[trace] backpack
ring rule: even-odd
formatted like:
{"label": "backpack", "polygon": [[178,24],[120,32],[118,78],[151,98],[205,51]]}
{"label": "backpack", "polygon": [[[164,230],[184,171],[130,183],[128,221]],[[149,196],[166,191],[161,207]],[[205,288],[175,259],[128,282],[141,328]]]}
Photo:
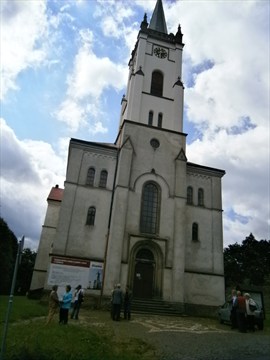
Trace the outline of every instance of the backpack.
{"label": "backpack", "polygon": [[255,302],[250,300],[249,301],[249,308],[251,312],[255,312],[253,311],[257,310],[257,307]]}
{"label": "backpack", "polygon": [[84,299],[84,296],[82,291],[80,290],[79,294],[78,295],[78,301],[79,303],[83,303]]}

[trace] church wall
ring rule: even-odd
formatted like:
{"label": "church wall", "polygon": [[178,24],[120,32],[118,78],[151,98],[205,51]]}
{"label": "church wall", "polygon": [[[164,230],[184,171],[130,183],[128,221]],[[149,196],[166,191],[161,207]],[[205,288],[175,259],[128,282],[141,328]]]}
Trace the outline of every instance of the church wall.
{"label": "church wall", "polygon": [[[179,49],[175,50],[175,46],[171,44],[165,43],[162,41],[156,40],[152,40],[148,39],[146,56],[143,70],[145,75],[144,89],[142,90],[149,93],[151,85],[151,78],[153,70],[158,70],[162,72],[166,77],[164,80],[163,96],[169,98],[173,98],[173,92],[172,88],[174,84],[177,80],[178,76],[181,76],[180,70],[181,66],[182,57],[182,53]],[[167,57],[162,59],[155,56],[153,52],[154,48],[160,46],[167,51]]]}
{"label": "church wall", "polygon": [[225,300],[225,295],[224,278],[221,276],[214,276],[202,274],[190,273],[185,273],[185,279],[184,283],[185,291],[184,289],[185,294],[184,301],[188,304],[195,304],[202,305],[215,306],[222,305]]}
{"label": "church wall", "polygon": [[[60,215],[60,219],[57,234],[55,245],[53,249],[53,253],[82,257],[88,257],[92,259],[103,259],[105,250],[105,246],[112,192],[116,162],[116,151],[101,147],[94,147],[91,143],[81,144],[80,142],[76,143],[76,140],[72,140],[70,146],[69,159],[67,171],[67,177]],[[86,225],[87,213],[90,206],[94,206],[96,209],[95,225]],[[89,167],[94,167],[96,171],[95,176],[94,185],[90,186],[86,185],[87,174]],[[99,188],[100,171],[106,170],[108,175],[106,188]]]}
{"label": "church wall", "polygon": [[[130,123],[125,123],[124,130],[124,137],[129,136],[134,148],[134,154],[132,162],[132,169],[130,181],[130,186],[133,187],[136,180],[144,173],[150,173],[154,169],[156,174],[162,177],[168,185],[170,194],[174,191],[175,179],[175,166],[174,161],[178,155],[181,147],[185,148],[185,136],[177,133],[169,133],[153,127],[137,126]],[[150,145],[150,141],[154,138],[161,142],[159,147],[155,149]]]}
{"label": "church wall", "polygon": [[58,221],[61,202],[48,200],[48,205],[43,227],[41,233],[40,240],[37,252],[33,274],[31,282],[30,290],[33,290],[43,288],[47,274],[47,269],[49,261],[49,254],[51,251]]}
{"label": "church wall", "polygon": [[[193,207],[194,208],[187,207],[187,217],[186,246],[186,269],[199,271],[206,272],[215,272],[214,265],[214,255],[215,257],[214,244],[217,243],[222,243],[222,235],[216,226],[216,230],[215,232],[214,220],[213,216],[215,211]],[[199,227],[199,233],[198,240],[192,240],[192,227],[193,222],[197,223]]]}
{"label": "church wall", "polygon": [[185,238],[186,230],[186,200],[183,198],[176,198],[174,202],[174,232],[172,248],[173,254],[172,253],[173,261],[173,265],[171,275],[172,280],[171,297],[169,300],[176,302],[183,302],[184,294],[184,273],[186,260],[185,258],[186,236]]}
{"label": "church wall", "polygon": [[112,213],[110,232],[108,243],[108,249],[106,259],[106,273],[104,289],[104,295],[110,295],[110,292],[114,285],[120,282],[125,276],[122,272],[121,264],[122,262],[122,253],[125,227],[126,223],[127,205],[128,189],[122,187],[118,187],[115,191],[114,200],[114,205]]}
{"label": "church wall", "polygon": [[175,129],[174,122],[175,124],[174,115],[174,101],[169,101],[165,99],[155,96],[149,94],[145,94],[142,98],[142,105],[140,114],[140,118],[146,125],[148,122],[149,111],[153,111],[154,114],[153,119],[153,126],[157,128],[158,120],[158,114],[161,113],[163,114],[163,118],[162,122],[163,124],[163,128],[180,132],[180,118],[179,121],[179,125]]}
{"label": "church wall", "polygon": [[224,274],[224,266],[223,245],[223,230],[222,215],[222,211],[216,211],[214,212],[213,213],[213,232],[214,234],[218,234],[217,237],[217,241],[213,241],[213,266],[214,272],[220,274]]}
{"label": "church wall", "polygon": [[[202,169],[198,169],[197,172],[189,172],[187,178],[187,186],[192,186],[193,190],[193,205],[187,205],[186,220],[187,218],[186,239],[186,270],[193,271],[219,274],[223,274],[223,249],[222,228],[221,191],[221,181],[219,177],[210,175],[211,171],[209,169],[208,175],[201,172],[206,172],[208,171]],[[197,223],[199,228],[197,241],[192,239],[192,227],[193,223]],[[204,199],[203,206],[198,206],[198,192],[199,188],[203,189],[204,195]]]}
{"label": "church wall", "polygon": [[[111,196],[111,192],[109,191],[98,189],[90,189],[82,186],[77,188],[76,197],[73,207],[73,215],[70,224],[66,254],[75,256],[88,257],[92,259],[103,259],[105,250],[105,243],[107,231]],[[95,225],[86,225],[87,214],[89,206],[93,206],[96,208]]]}
{"label": "church wall", "polygon": [[59,215],[59,220],[53,245],[52,252],[55,254],[66,255],[67,242],[69,230],[72,214],[73,205],[75,200],[76,194],[77,185],[70,183],[66,181]]}

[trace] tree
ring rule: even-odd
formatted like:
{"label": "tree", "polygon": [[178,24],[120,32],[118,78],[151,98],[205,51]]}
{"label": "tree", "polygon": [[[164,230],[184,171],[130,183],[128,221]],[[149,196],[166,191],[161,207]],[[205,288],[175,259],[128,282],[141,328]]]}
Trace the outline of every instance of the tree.
{"label": "tree", "polygon": [[[18,242],[16,237],[12,231],[11,231],[6,223],[3,218],[0,218],[0,295],[6,295],[10,294],[11,287],[16,259],[18,250]],[[29,290],[34,266],[36,256],[36,252],[32,251],[28,248],[27,248],[22,251],[20,264],[18,269],[17,278],[15,289],[15,293],[25,295],[28,290]]]}
{"label": "tree", "polygon": [[17,276],[16,289],[18,294],[25,295],[28,291],[30,287],[35,261],[36,256],[36,252],[32,251],[28,248],[27,248],[23,250]]}
{"label": "tree", "polygon": [[12,280],[18,245],[17,239],[13,232],[11,231],[6,223],[3,218],[0,218],[0,285],[1,283],[0,290],[1,295],[5,294],[9,294],[11,287]]}
{"label": "tree", "polygon": [[243,284],[259,286],[264,285],[265,281],[270,275],[270,241],[264,240],[257,241],[252,233],[242,242],[242,246],[236,243],[224,249],[224,267],[226,286],[229,286]]}

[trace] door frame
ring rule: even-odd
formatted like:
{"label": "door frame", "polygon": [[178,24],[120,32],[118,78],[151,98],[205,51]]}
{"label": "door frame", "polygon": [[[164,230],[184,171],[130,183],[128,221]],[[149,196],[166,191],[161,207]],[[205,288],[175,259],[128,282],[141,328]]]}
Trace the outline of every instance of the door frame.
{"label": "door frame", "polygon": [[138,241],[133,247],[130,252],[129,270],[128,275],[128,283],[133,289],[133,284],[135,273],[135,267],[138,260],[136,257],[137,253],[142,249],[148,249],[153,253],[154,259],[152,263],[154,264],[153,271],[153,281],[152,294],[152,298],[162,298],[163,278],[163,272],[164,264],[162,251],[158,244],[151,240],[146,240]]}

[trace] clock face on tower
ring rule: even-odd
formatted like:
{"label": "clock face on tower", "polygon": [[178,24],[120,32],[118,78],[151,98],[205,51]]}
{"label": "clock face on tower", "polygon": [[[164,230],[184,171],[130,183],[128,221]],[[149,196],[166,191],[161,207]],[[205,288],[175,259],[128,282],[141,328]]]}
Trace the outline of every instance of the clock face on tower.
{"label": "clock face on tower", "polygon": [[154,52],[155,56],[157,56],[159,58],[165,58],[167,57],[167,53],[165,49],[159,47],[155,47],[157,48],[154,48]]}

